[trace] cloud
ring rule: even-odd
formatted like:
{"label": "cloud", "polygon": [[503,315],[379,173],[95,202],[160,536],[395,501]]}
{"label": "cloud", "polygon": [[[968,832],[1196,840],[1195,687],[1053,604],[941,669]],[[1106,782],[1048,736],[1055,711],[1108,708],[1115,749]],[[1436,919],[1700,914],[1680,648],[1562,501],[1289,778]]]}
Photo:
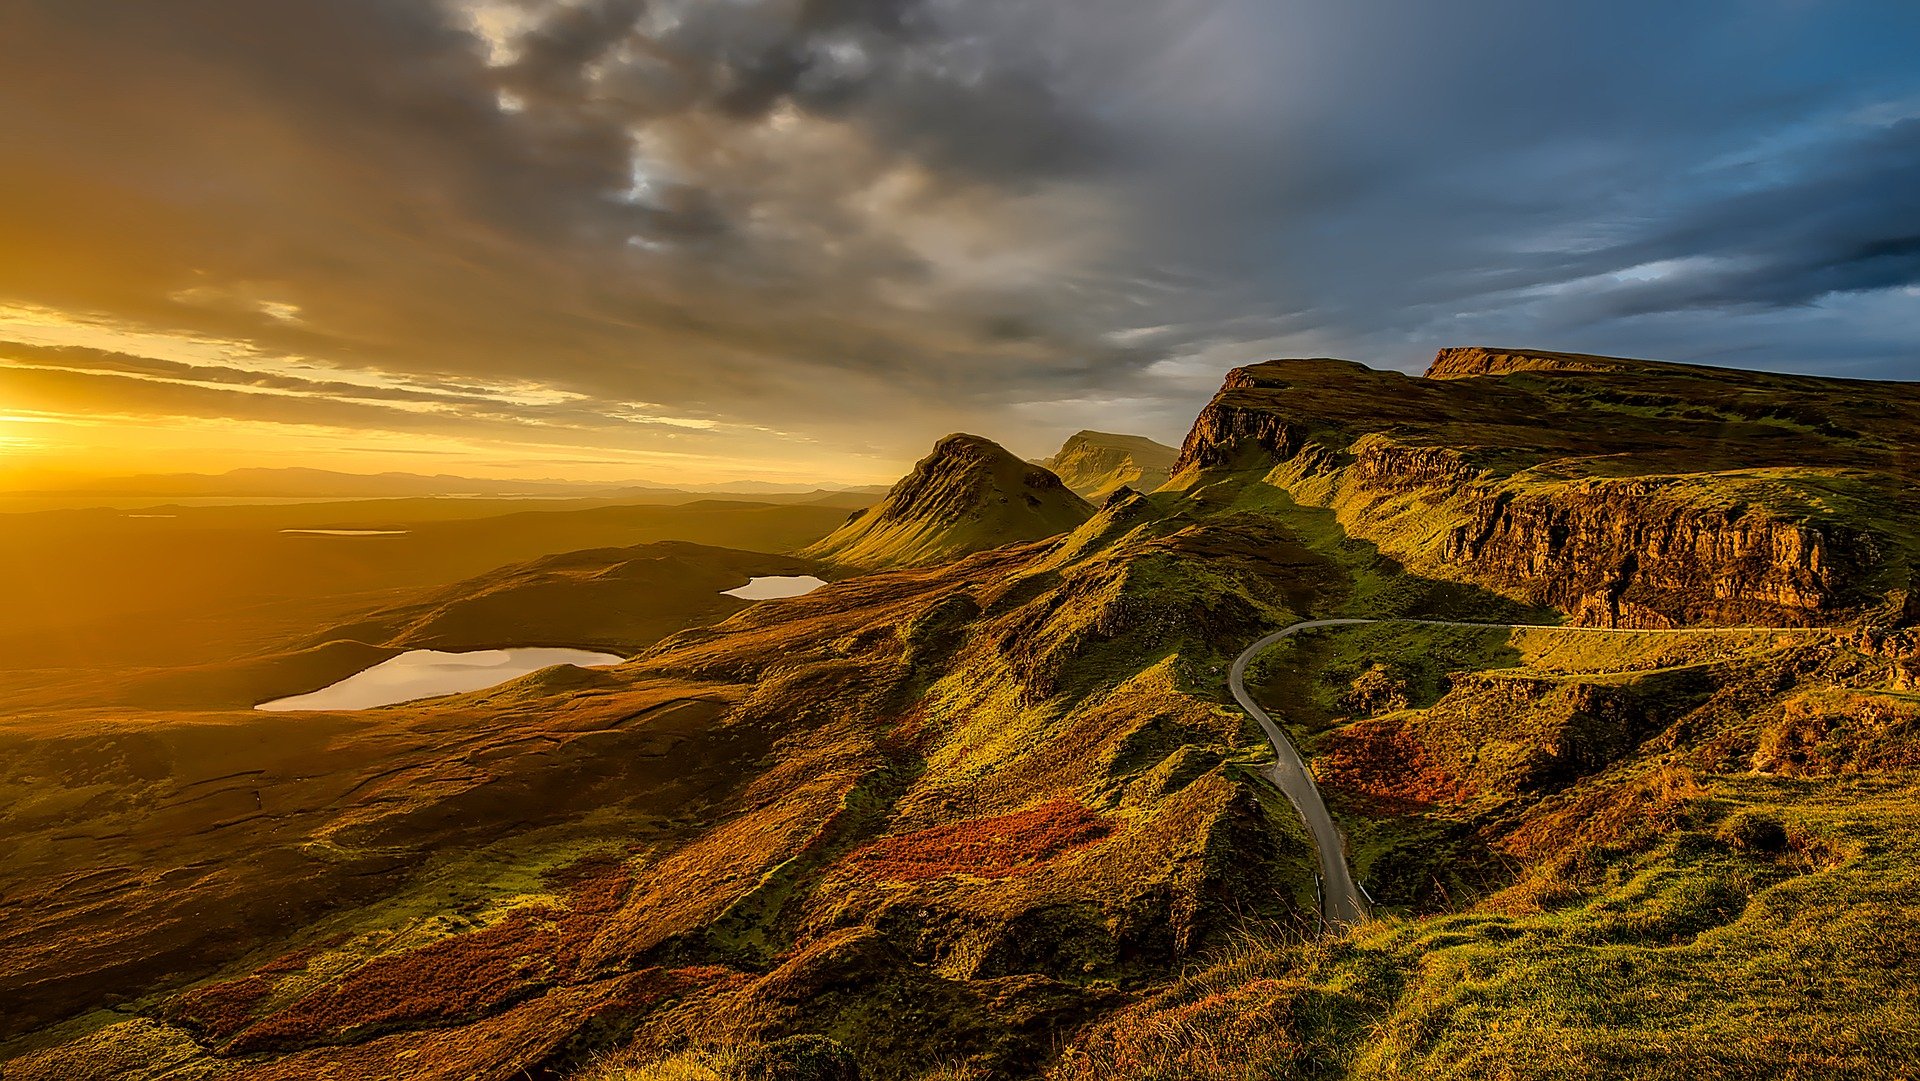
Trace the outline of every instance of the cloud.
{"label": "cloud", "polygon": [[[1920,75],[1899,45],[1920,33],[1920,11],[1894,3],[1623,2],[1147,0],[1041,6],[1017,0],[315,0],[186,0],[100,12],[56,0],[21,0],[0,12],[0,140],[14,149],[0,182],[0,299],[157,334],[248,343],[250,354],[180,370],[138,360],[66,357],[72,399],[188,410],[237,396],[299,398],[270,407],[289,419],[340,406],[360,424],[535,427],[762,451],[786,438],[816,454],[912,456],[929,433],[970,426],[1038,446],[1069,425],[1141,426],[1170,439],[1227,365],[1285,349],[1414,366],[1436,346],[1478,339],[1857,374],[1911,375],[1916,335],[1897,302],[1920,277]],[[321,371],[289,372],[263,358],[304,358]]]}

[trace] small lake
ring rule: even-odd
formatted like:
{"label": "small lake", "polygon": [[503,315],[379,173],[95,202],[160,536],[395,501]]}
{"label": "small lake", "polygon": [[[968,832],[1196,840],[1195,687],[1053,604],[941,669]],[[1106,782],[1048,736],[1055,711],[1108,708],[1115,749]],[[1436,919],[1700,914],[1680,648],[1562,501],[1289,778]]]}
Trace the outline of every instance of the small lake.
{"label": "small lake", "polygon": [[569,664],[585,668],[617,665],[626,659],[617,655],[570,648],[516,648],[453,653],[431,650],[413,650],[394,657],[322,689],[310,693],[268,701],[253,707],[265,711],[319,710],[325,711],[358,710],[487,688],[554,665]]}
{"label": "small lake", "polygon": [[287,528],[279,531],[284,534],[330,536],[397,536],[410,534],[411,530],[348,529],[299,528]]}
{"label": "small lake", "polygon": [[754,601],[789,598],[805,595],[827,584],[823,579],[810,575],[795,576],[762,576],[752,577],[748,584],[729,590],[722,591],[723,594],[745,600]]}

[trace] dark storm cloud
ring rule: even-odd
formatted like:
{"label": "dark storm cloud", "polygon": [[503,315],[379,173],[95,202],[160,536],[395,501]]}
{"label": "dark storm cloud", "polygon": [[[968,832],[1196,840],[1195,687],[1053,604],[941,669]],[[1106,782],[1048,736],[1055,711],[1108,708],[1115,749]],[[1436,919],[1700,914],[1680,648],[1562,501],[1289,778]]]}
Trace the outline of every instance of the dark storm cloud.
{"label": "dark storm cloud", "polygon": [[1622,285],[1598,297],[1598,308],[1610,315],[1630,315],[1687,308],[1806,305],[1828,295],[1871,291],[1920,284],[1920,119],[1908,119],[1870,130],[1837,145],[1818,147],[1775,183],[1681,210],[1671,223],[1646,240],[1608,251],[1612,262],[1629,266],[1668,260],[1693,261],[1655,280]]}
{"label": "dark storm cloud", "polygon": [[981,424],[1039,446],[1055,426],[1148,424],[1167,437],[1230,364],[1297,351],[1413,366],[1436,346],[1479,340],[1894,376],[1915,374],[1920,222],[1920,10],[1907,3],[1703,0],[1699,3],[1142,0],[1044,5],[1012,0],[277,0],[190,0],[133,6],[26,0],[0,7],[1,300],[236,342],[315,363],[313,379],[245,369],[120,372],[120,382],[244,383],[301,397],[456,406],[468,387],[474,423],[496,423],[488,387],[538,381],[567,403],[526,409],[543,424],[627,430],[633,401],[677,419],[717,417],[898,454],[934,431]]}

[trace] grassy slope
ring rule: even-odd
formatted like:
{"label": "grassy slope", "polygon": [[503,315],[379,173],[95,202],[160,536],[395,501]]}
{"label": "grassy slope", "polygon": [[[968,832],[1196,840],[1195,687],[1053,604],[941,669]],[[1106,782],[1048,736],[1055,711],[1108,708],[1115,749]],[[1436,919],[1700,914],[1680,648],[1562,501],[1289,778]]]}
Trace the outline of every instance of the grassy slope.
{"label": "grassy slope", "polygon": [[[1573,650],[1535,632],[1481,656],[1505,679],[1673,688],[1675,672],[1706,664],[1718,669],[1700,699],[1611,765],[1522,791],[1444,784],[1410,792],[1405,761],[1348,762],[1321,779],[1361,839],[1463,823],[1505,875],[1457,890],[1426,919],[1393,915],[1341,943],[1253,948],[1085,1036],[1055,1077],[1904,1077],[1920,1052],[1920,931],[1907,917],[1920,903],[1920,697],[1883,688],[1892,672],[1876,658],[1797,643],[1716,641],[1699,648],[1582,642]],[[1447,727],[1472,714],[1539,742],[1562,720],[1549,709],[1512,707],[1478,680],[1461,679],[1427,708],[1392,715],[1438,772],[1466,776],[1492,745],[1481,741],[1449,756]],[[1322,686],[1295,691],[1318,699],[1354,670],[1351,659],[1394,644],[1380,636],[1322,652]],[[1335,719],[1317,742],[1323,748],[1370,720]]]}
{"label": "grassy slope", "polygon": [[[701,1033],[761,1039],[821,1029],[857,1049],[876,1076],[914,1076],[934,1053],[1021,1073],[1037,1069],[1055,1036],[1120,1003],[1251,920],[1294,922],[1311,897],[1308,850],[1289,811],[1249,776],[1260,746],[1243,719],[1212,701],[1224,642],[1294,617],[1278,598],[1317,604],[1317,589],[1295,582],[1313,554],[1262,548],[1265,536],[1141,508],[1114,539],[1062,562],[1046,543],[984,554],[951,566],[860,577],[672,638],[623,670],[545,673],[494,692],[345,718],[281,719],[331,751],[298,778],[289,771],[313,746],[276,740],[256,717],[220,715],[216,731],[151,714],[126,733],[53,725],[12,732],[13,791],[34,801],[4,827],[34,854],[5,887],[36,915],[0,945],[37,975],[12,990],[42,1005],[8,1011],[20,1026],[73,1015],[28,1037],[8,1076],[59,1076],[111,1047],[148,1046],[151,1058],[259,1055],[276,1070],[392,1070],[396,1055],[429,1056],[459,1077],[487,1062],[574,1062],[626,1032],[636,1049],[659,1048]],[[706,703],[702,737],[646,750],[658,721],[621,721],[647,702],[691,697]],[[93,902],[56,902],[63,884],[104,857],[125,867],[93,885],[120,904],[163,914],[129,923]],[[160,900],[182,912],[230,912],[218,950]],[[607,866],[605,890],[567,887],[582,856]],[[256,907],[297,881],[303,905],[270,916]],[[653,780],[655,770],[689,771],[699,799]],[[209,757],[172,742],[202,729],[223,750]],[[118,996],[135,1017],[74,1011]],[[239,869],[249,863],[282,868],[264,882]],[[386,971],[415,989],[398,999]]]}

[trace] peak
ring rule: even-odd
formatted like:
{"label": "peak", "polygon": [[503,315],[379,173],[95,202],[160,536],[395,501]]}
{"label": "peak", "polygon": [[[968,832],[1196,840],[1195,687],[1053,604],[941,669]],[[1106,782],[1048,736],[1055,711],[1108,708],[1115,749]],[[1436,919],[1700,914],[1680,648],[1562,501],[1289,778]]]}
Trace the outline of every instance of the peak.
{"label": "peak", "polygon": [[967,433],[952,433],[937,441],[932,452],[934,457],[952,456],[1015,457],[997,442],[987,438]]}
{"label": "peak", "polygon": [[1066,488],[1058,476],[1043,466],[1024,462],[992,440],[965,432],[947,435],[893,487],[879,505],[853,519],[808,550],[813,555],[853,566],[883,567],[939,562],[1004,544],[1044,538],[1070,530],[1092,514],[1092,507]]}
{"label": "peak", "polygon": [[949,433],[936,442],[936,449],[951,446],[972,446],[1001,449],[998,443],[985,437],[963,432]]}
{"label": "peak", "polygon": [[1084,429],[1076,432],[1066,440],[1066,444],[1087,443],[1127,442],[1139,440],[1144,441],[1146,437],[1124,434]]}
{"label": "peak", "polygon": [[1098,502],[1123,483],[1139,490],[1153,490],[1166,481],[1169,467],[1178,454],[1177,449],[1140,435],[1082,430],[1067,438],[1056,455],[1039,463],[1054,470],[1069,487],[1083,497]]}

